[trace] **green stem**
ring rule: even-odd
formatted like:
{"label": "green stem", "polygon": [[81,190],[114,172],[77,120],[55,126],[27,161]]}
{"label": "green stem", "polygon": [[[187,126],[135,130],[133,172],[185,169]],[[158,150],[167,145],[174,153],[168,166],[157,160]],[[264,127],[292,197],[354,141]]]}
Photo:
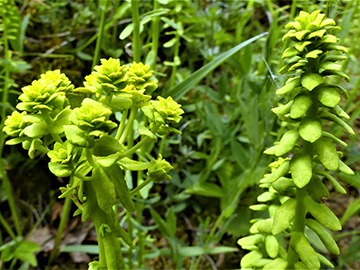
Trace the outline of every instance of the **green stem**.
{"label": "green stem", "polygon": [[1,173],[3,180],[2,178],[3,184],[3,188],[7,197],[8,202],[11,214],[14,221],[15,229],[17,233],[18,236],[22,236],[22,232],[20,224],[19,217],[15,201],[13,189],[9,180],[6,172],[2,166],[0,166]]}
{"label": "green stem", "polygon": [[174,86],[176,77],[177,69],[177,65],[175,64],[179,58],[180,39],[180,37],[178,33],[176,33],[176,41],[174,51],[174,57],[173,59],[174,65],[172,69],[172,72],[170,80],[170,88],[172,88]]}
{"label": "green stem", "polygon": [[[99,249],[99,259],[100,269],[124,269],[120,242],[115,232],[114,220],[112,219],[114,213],[107,214],[103,210],[99,208],[96,198],[96,195],[91,182],[84,182],[85,190],[87,197],[88,203],[92,205],[92,212],[91,218],[93,221],[97,233]],[[110,228],[110,232],[104,230],[104,224]]]}
{"label": "green stem", "polygon": [[163,155],[164,149],[165,149],[167,134],[165,134],[165,135],[161,137],[161,141],[159,149],[159,152],[158,153],[162,155]]}
{"label": "green stem", "polygon": [[128,121],[124,130],[120,137],[119,141],[122,145],[124,143],[133,125],[133,122],[136,117],[136,116],[138,109],[139,108],[133,107],[130,109],[130,113]]}
{"label": "green stem", "polygon": [[126,151],[120,156],[127,157],[128,157],[135,153],[137,150],[149,142],[152,139],[149,137],[144,137],[144,138],[140,140],[137,144]]}
{"label": "green stem", "polygon": [[138,4],[139,1],[137,0],[131,0],[131,1],[132,21],[134,25],[133,32],[133,58],[135,62],[139,63],[140,61],[141,50],[140,29],[140,20]]}
{"label": "green stem", "polygon": [[93,59],[92,68],[93,69],[94,67],[99,61],[100,52],[102,40],[104,29],[105,23],[105,19],[107,6],[109,1],[107,0],[105,0],[105,6],[102,8],[101,13],[100,24],[98,30],[97,40],[95,50]]}
{"label": "green stem", "polygon": [[16,236],[12,229],[11,228],[11,227],[1,213],[0,214],[0,222],[9,235],[13,240],[16,240]]}
{"label": "green stem", "polygon": [[[137,268],[140,269],[143,267],[143,256],[145,247],[144,242],[144,233],[140,231],[138,231],[138,254],[137,258],[138,262]],[[135,204],[136,208],[136,219],[139,224],[143,223],[142,222],[142,218],[144,206],[144,203],[140,202],[136,202]],[[142,174],[142,170],[140,174],[141,176]]]}
{"label": "green stem", "polygon": [[97,167],[96,163],[95,162],[94,158],[90,150],[91,149],[86,149],[86,154],[87,160],[89,163],[93,168]]}
{"label": "green stem", "polygon": [[[128,211],[126,211],[127,222],[128,234],[130,238],[130,241],[133,242],[133,223],[131,219],[132,217],[132,213]],[[131,248],[129,248],[128,253],[128,265],[129,269],[133,269],[133,265],[132,260],[133,256],[133,252]]]}
{"label": "green stem", "polygon": [[138,192],[152,181],[153,181],[153,179],[149,177],[148,178],[135,188],[134,189],[130,191],[130,196],[133,196]]}
{"label": "green stem", "polygon": [[[157,56],[158,56],[159,38],[160,26],[159,21],[160,23],[160,18],[159,16],[155,16],[152,20],[152,51],[154,55],[154,59],[152,65],[151,63],[151,68],[152,70],[156,70]],[[156,10],[160,8],[160,4],[158,0],[154,0],[154,10]]]}
{"label": "green stem", "polygon": [[[54,248],[52,249],[48,263],[48,265],[52,265],[51,264],[58,255],[59,247],[61,240],[62,235],[69,217],[70,212],[72,203],[71,199],[68,197],[66,197],[59,226],[58,229],[55,241]],[[72,176],[71,175],[69,184],[72,185],[74,181],[74,177]]]}
{"label": "green stem", "polygon": [[115,137],[118,141],[119,140],[124,128],[125,124],[128,114],[129,110],[128,109],[126,110],[122,113],[120,124],[119,124],[117,132]]}
{"label": "green stem", "polygon": [[[296,202],[297,200],[296,212],[295,217],[293,223],[293,227],[292,232],[304,232],[305,228],[306,207],[305,207],[304,203],[304,199],[307,195],[308,193],[305,187],[301,189],[297,189],[296,194]],[[288,269],[293,269],[294,265],[297,261],[298,260],[298,256],[296,252],[290,247],[289,247],[287,259],[288,263]]]}

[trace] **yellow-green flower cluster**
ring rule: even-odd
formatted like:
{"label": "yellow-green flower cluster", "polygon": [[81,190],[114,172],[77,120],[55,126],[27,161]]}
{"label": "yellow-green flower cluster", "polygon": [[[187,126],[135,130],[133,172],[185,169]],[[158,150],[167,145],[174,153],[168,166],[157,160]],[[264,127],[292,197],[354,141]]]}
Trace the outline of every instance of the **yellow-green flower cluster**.
{"label": "yellow-green flower cluster", "polygon": [[95,66],[93,72],[89,76],[85,77],[84,88],[88,89],[91,92],[106,96],[116,94],[118,94],[129,86],[134,86],[137,91],[138,89],[142,95],[144,91],[151,93],[157,88],[157,80],[152,79],[153,71],[150,71],[149,65],[145,65],[142,63],[134,63],[129,67],[120,64],[120,60],[118,59],[109,58],[108,60],[104,59],[101,59],[101,65]]}
{"label": "yellow-green flower cluster", "polygon": [[65,107],[69,105],[69,103],[66,98],[66,91],[72,91],[74,87],[69,79],[63,74],[58,70],[54,71],[49,71],[41,75],[40,79],[33,81],[31,85],[22,88],[23,93],[18,97],[22,102],[17,105],[17,109],[30,112],[36,113],[43,110],[50,112],[54,110],[61,110]]}
{"label": "yellow-green flower cluster", "polygon": [[82,101],[82,106],[73,110],[73,116],[70,120],[73,124],[82,130],[87,132],[91,135],[99,136],[98,132],[107,132],[111,130],[118,125],[110,120],[109,119],[111,114],[111,110],[101,103],[88,98],[87,98]]}
{"label": "yellow-green flower cluster", "polygon": [[148,93],[152,93],[157,87],[157,80],[153,79],[151,79],[154,72],[155,71],[151,70],[149,65],[144,65],[142,62],[138,63],[134,62],[130,67],[128,71],[129,81],[129,83],[135,86],[137,90],[139,90],[143,89]]}
{"label": "yellow-green flower cluster", "polygon": [[48,152],[47,156],[48,155],[51,160],[49,164],[49,168],[52,173],[59,177],[65,177],[70,176],[73,171],[74,167],[76,163],[79,159],[81,155],[81,153],[78,148],[77,148],[68,141],[64,143],[55,143],[54,148]]}
{"label": "yellow-green flower cluster", "polygon": [[18,111],[14,111],[11,115],[9,115],[5,121],[5,126],[2,130],[10,136],[15,137],[19,136],[21,132],[25,127],[29,125],[29,123],[25,122],[23,118],[23,116],[27,114],[27,111],[20,113]]}

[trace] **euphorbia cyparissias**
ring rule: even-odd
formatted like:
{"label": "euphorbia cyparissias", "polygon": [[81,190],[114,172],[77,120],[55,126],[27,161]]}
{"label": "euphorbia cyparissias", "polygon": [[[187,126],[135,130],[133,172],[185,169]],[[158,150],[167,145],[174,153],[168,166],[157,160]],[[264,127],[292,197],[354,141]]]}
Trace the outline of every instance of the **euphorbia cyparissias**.
{"label": "euphorbia cyparissias", "polygon": [[[336,32],[340,29],[333,19],[327,18],[318,9],[310,14],[302,11],[296,19],[285,26],[289,31],[283,36],[283,41],[289,41],[289,47],[283,52],[282,57],[287,62],[280,71],[291,73],[284,86],[277,90],[276,94],[281,95],[287,103],[271,110],[285,123],[287,130],[273,147],[267,149],[264,153],[276,156],[277,160],[270,164],[271,172],[260,180],[259,186],[268,190],[257,197],[259,203],[250,207],[253,211],[267,211],[267,217],[253,220],[250,231],[252,235],[241,238],[238,243],[242,248],[251,251],[241,259],[241,269],[320,269],[321,265],[334,267],[332,263],[312,247],[306,234],[305,227],[317,234],[329,252],[338,255],[340,250],[328,230],[336,231],[341,230],[341,224],[333,212],[323,203],[323,199],[330,196],[324,182],[329,181],[339,193],[347,193],[332,174],[339,172],[350,174],[355,173],[341,160],[342,154],[337,148],[347,145],[341,139],[328,132],[328,124],[333,123],[342,127],[350,134],[354,134],[353,129],[342,119],[350,119],[339,105],[341,97],[348,98],[348,92],[340,85],[332,83],[331,76],[340,76],[349,81],[349,77],[342,71],[338,61],[346,58],[347,49],[337,44]],[[280,238],[289,238],[288,245],[284,246]]]}
{"label": "euphorbia cyparissias", "polygon": [[[17,109],[23,112],[14,111],[6,120],[4,130],[9,136],[16,137],[6,142],[11,145],[21,143],[24,149],[28,150],[30,158],[35,158],[38,153],[46,153],[50,159],[49,170],[58,177],[70,177],[70,184],[60,189],[62,193],[61,197],[69,197],[79,207],[75,214],[82,214],[82,220],[92,219],[97,231],[99,247],[99,261],[90,263],[90,269],[120,269],[124,268],[119,237],[129,246],[134,247],[131,239],[125,230],[117,222],[114,206],[120,204],[129,212],[136,211],[132,196],[147,184],[172,179],[168,174],[172,167],[161,155],[150,160],[146,158],[142,161],[134,160],[132,155],[151,140],[157,140],[158,136],[170,132],[180,133],[173,125],[179,122],[183,113],[181,106],[170,97],[166,99],[159,96],[156,100],[151,100],[151,94],[157,87],[157,82],[148,66],[141,63],[134,63],[128,66],[120,64],[119,59],[101,59],[101,65],[95,66],[93,72],[85,78],[84,87],[75,88],[67,77],[58,70],[47,72],[29,86],[24,87]],[[140,185],[130,192],[125,178],[125,170],[136,171],[147,170],[146,177]],[[141,110],[146,121],[137,121],[137,115]],[[127,138],[135,134],[135,143]]]}

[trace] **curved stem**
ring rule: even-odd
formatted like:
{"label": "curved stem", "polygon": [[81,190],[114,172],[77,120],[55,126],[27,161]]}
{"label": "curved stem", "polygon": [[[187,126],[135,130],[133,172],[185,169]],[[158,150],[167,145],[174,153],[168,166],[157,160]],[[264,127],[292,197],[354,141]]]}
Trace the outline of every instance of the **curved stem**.
{"label": "curved stem", "polygon": [[97,167],[96,163],[95,162],[94,158],[90,150],[91,149],[86,149],[86,154],[87,160],[89,163],[93,168]]}

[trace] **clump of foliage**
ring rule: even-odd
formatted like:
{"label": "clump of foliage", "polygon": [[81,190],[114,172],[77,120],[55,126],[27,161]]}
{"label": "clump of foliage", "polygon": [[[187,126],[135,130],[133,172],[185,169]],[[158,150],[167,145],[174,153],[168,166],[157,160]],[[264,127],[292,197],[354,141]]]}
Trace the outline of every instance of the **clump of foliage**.
{"label": "clump of foliage", "polygon": [[[320,239],[329,252],[339,255],[339,248],[328,230],[339,231],[342,227],[336,215],[322,201],[330,195],[324,182],[329,181],[339,193],[347,192],[328,171],[355,174],[341,159],[343,153],[337,150],[337,146],[347,146],[341,139],[326,131],[329,124],[334,123],[342,127],[350,134],[354,134],[353,129],[340,118],[350,119],[339,105],[341,97],[348,98],[347,91],[339,85],[333,83],[328,76],[335,75],[340,76],[349,81],[349,77],[342,71],[337,61],[346,59],[346,48],[337,44],[338,38],[334,35],[340,29],[333,19],[327,18],[318,9],[310,14],[302,11],[295,21],[288,23],[286,28],[290,29],[283,37],[283,42],[292,41],[281,57],[288,60],[281,71],[292,73],[292,78],[288,79],[285,85],[275,92],[289,102],[271,110],[286,124],[287,130],[273,147],[267,149],[264,153],[276,156],[277,160],[269,165],[272,171],[261,180],[259,186],[268,189],[256,198],[259,203],[250,207],[253,211],[268,211],[268,217],[252,220],[251,235],[240,239],[238,243],[244,249],[251,251],[241,259],[241,269],[320,269],[321,265],[335,267],[328,259],[314,250],[306,233],[306,229],[312,230]],[[283,237],[290,238],[288,248],[284,247]]]}
{"label": "clump of foliage", "polygon": [[[75,88],[69,79],[58,70],[48,71],[30,85],[23,88],[23,92],[19,97],[20,102],[16,108],[22,112],[14,111],[5,122],[4,130],[9,136],[16,137],[7,141],[7,145],[22,144],[32,159],[39,153],[46,153],[50,159],[49,170],[58,177],[70,177],[70,183],[61,189],[62,197],[69,197],[79,207],[74,215],[81,215],[83,221],[91,218],[97,230],[99,250],[99,262],[90,262],[90,269],[122,269],[124,265],[121,249],[121,239],[130,247],[134,247],[131,238],[118,222],[116,207],[119,203],[129,212],[135,212],[135,207],[132,196],[149,183],[171,179],[168,173],[173,167],[160,155],[156,158],[140,161],[133,159],[133,154],[151,140],[157,140],[157,135],[172,132],[180,132],[171,126],[179,122],[183,113],[181,106],[170,97],[166,99],[159,96],[156,100],[151,100],[151,94],[157,87],[157,80],[153,78],[153,71],[149,70],[149,66],[134,62],[129,66],[121,65],[119,59],[101,59],[101,65],[94,67],[94,71],[85,78],[84,87]],[[146,179],[134,189],[130,191],[126,182],[125,171],[147,171]],[[141,110],[146,120],[137,124],[135,130],[134,123],[137,115]],[[120,122],[115,123],[115,116]]]}

